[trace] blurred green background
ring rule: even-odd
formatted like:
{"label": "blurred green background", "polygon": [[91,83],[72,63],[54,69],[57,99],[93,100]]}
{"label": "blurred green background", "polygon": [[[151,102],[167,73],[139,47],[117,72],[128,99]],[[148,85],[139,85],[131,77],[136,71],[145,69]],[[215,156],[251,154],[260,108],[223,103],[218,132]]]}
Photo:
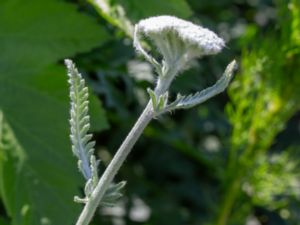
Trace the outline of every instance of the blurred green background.
{"label": "blurred green background", "polygon": [[229,62],[236,58],[240,67],[227,91],[191,110],[178,111],[157,119],[149,125],[115,180],[127,180],[124,196],[117,206],[112,208],[99,208],[91,225],[139,225],[296,225],[300,224],[300,185],[299,181],[300,119],[299,107],[300,91],[300,0],[294,0],[164,0],[42,0],[1,0],[0,9],[0,225],[74,225],[82,206],[73,202],[73,195],[81,195],[84,182],[78,171],[75,158],[71,153],[68,122],[69,104],[67,79],[63,58],[72,58],[88,82],[91,93],[92,130],[97,141],[96,154],[102,161],[100,166],[102,172],[149,99],[145,88],[152,87],[156,77],[150,65],[136,55],[132,45],[132,25],[145,17],[168,14],[192,21],[214,31],[226,40],[227,46],[219,55],[202,58],[189,70],[177,77],[171,88],[171,96],[178,92],[183,94],[198,91],[214,83]]}

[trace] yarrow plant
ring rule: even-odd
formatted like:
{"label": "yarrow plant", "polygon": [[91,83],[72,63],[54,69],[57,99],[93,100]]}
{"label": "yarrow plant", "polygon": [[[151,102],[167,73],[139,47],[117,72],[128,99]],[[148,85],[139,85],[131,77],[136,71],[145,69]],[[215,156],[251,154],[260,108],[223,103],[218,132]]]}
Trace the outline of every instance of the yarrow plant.
{"label": "yarrow plant", "polygon": [[[233,60],[227,67],[222,77],[212,86],[202,91],[187,96],[183,96],[178,93],[174,101],[169,103],[168,92],[170,86],[175,77],[188,67],[191,60],[207,55],[211,55],[219,53],[225,45],[224,41],[213,32],[207,29],[184,20],[171,16],[158,16],[142,20],[135,26],[134,35],[134,46],[139,54],[143,55],[145,59],[153,65],[158,75],[157,81],[154,90],[148,88],[150,99],[147,105],[135,124],[123,142],[110,163],[100,178],[97,168],[99,163],[94,156],[94,142],[91,141],[92,136],[87,133],[89,128],[88,103],[88,90],[82,77],[77,70],[71,60],[65,60],[68,71],[70,87],[71,107],[71,117],[70,121],[71,129],[71,139],[73,152],[78,158],[78,166],[86,180],[85,191],[85,198],[75,197],[75,201],[80,202],[85,204],[84,208],[78,219],[76,225],[88,225],[92,218],[98,205],[112,205],[122,196],[120,191],[124,186],[126,182],[121,182],[117,184],[112,184],[113,179],[133,147],[145,128],[152,119],[167,112],[173,111],[177,109],[183,109],[192,107],[201,103],[225,90],[231,79],[237,63]],[[160,53],[163,58],[160,62],[144,49],[142,42],[143,38],[150,40]]]}

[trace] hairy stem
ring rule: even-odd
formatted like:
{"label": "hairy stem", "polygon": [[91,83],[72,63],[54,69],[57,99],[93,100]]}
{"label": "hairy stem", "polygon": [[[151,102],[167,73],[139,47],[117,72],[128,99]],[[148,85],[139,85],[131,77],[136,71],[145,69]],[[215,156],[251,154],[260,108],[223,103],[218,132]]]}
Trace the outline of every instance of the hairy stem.
{"label": "hairy stem", "polygon": [[128,155],[145,128],[151,120],[154,114],[150,100],[142,113],[130,132],[123,142],[115,155],[99,181],[88,202],[87,202],[76,223],[76,225],[88,225],[92,219],[94,214],[106,191]]}

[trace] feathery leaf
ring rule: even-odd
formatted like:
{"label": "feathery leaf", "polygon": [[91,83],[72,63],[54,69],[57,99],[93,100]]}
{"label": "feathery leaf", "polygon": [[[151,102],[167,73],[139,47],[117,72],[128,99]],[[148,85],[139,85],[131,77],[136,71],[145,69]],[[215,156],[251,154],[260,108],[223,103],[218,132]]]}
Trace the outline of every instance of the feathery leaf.
{"label": "feathery leaf", "polygon": [[[76,68],[73,62],[67,59],[65,61],[68,71],[70,90],[71,107],[70,114],[71,136],[70,134],[72,145],[73,153],[77,156],[79,161],[78,163],[79,169],[82,173],[86,180],[89,181],[92,177],[94,168],[92,168],[93,164],[91,164],[91,155],[93,155],[95,142],[90,141],[93,135],[87,133],[90,127],[90,118],[88,114],[88,89],[85,85],[85,82],[81,75]],[[92,188],[88,188],[89,190]]]}
{"label": "feathery leaf", "polygon": [[214,85],[194,94],[191,94],[187,96],[182,96],[178,93],[176,100],[168,105],[166,105],[162,111],[159,113],[161,114],[165,112],[174,110],[179,109],[185,109],[190,108],[196,105],[200,104],[218,94],[224,91],[229,84],[230,81],[233,76],[233,73],[237,66],[237,64],[235,60],[233,60],[226,68],[224,73],[222,76]]}
{"label": "feathery leaf", "polygon": [[[72,150],[75,156],[78,157],[78,165],[79,169],[85,178],[86,182],[84,190],[85,196],[83,199],[75,195],[74,201],[80,203],[87,203],[99,180],[98,169],[99,162],[94,155],[94,150],[95,142],[91,140],[93,135],[88,133],[90,126],[90,118],[88,114],[88,89],[85,85],[85,82],[81,75],[76,68],[74,64],[71,60],[65,60],[68,71],[70,87],[70,100],[71,98],[70,120],[71,132],[70,137],[72,144]],[[125,186],[126,182],[121,182],[117,184],[111,184],[110,188],[106,192],[102,201],[101,204],[107,206],[114,206],[117,200],[122,197],[120,190]]]}

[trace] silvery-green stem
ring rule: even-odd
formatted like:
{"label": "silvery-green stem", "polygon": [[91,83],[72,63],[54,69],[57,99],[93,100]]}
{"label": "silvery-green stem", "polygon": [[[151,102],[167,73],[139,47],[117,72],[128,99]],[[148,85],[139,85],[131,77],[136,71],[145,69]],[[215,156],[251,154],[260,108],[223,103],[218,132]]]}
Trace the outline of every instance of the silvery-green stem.
{"label": "silvery-green stem", "polygon": [[158,78],[155,90],[155,93],[157,96],[158,97],[166,92],[169,88],[175,76],[177,71],[175,72],[172,70],[166,70],[168,71],[163,71],[163,75]]}
{"label": "silvery-green stem", "polygon": [[150,122],[154,115],[151,102],[150,100],[142,113],[130,132],[123,142],[115,155],[107,168],[104,172],[96,187],[85,206],[76,223],[76,225],[88,225],[92,219],[93,216],[98,206],[110,184],[124,162],[129,153],[136,142],[149,122]]}

